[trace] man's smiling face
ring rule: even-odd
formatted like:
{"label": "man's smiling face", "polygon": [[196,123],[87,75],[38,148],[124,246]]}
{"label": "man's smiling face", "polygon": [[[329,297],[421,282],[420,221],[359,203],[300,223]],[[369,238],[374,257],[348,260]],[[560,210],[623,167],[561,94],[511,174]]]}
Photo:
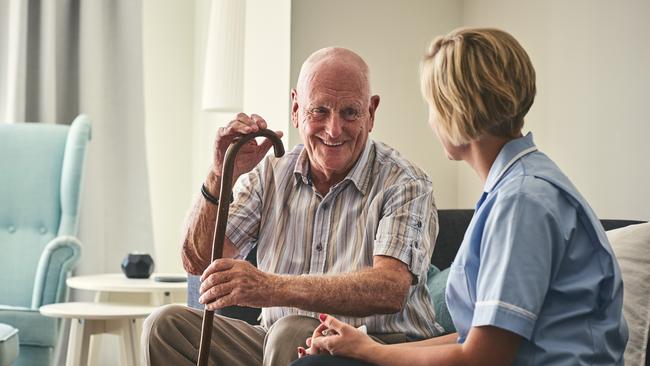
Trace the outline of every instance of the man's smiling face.
{"label": "man's smiling face", "polygon": [[361,155],[374,122],[374,113],[379,101],[379,96],[370,98],[367,77],[356,65],[333,61],[335,62],[324,62],[314,65],[298,90],[293,92],[292,118],[295,127],[297,127],[308,154],[312,170],[327,177],[344,178]]}

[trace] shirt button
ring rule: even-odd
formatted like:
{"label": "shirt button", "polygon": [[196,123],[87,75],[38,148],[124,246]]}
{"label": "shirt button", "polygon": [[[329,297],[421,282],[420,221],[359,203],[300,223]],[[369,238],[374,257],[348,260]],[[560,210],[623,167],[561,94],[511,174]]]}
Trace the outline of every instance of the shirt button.
{"label": "shirt button", "polygon": [[14,233],[16,230],[14,226],[12,225],[11,225],[7,227],[8,232],[10,233]]}
{"label": "shirt button", "polygon": [[321,250],[322,252],[322,245],[320,242],[318,245],[317,243],[316,250],[320,252]]}
{"label": "shirt button", "polygon": [[40,234],[46,234],[47,232],[47,228],[43,226],[39,229]]}
{"label": "shirt button", "polygon": [[414,241],[413,243],[416,249],[417,248],[419,247],[419,242],[418,241]]}
{"label": "shirt button", "polygon": [[422,225],[421,221],[418,221],[416,225],[419,229],[420,227],[421,229]]}
{"label": "shirt button", "polygon": [[327,205],[326,203],[322,205],[323,210],[327,210],[328,208],[328,203]]}

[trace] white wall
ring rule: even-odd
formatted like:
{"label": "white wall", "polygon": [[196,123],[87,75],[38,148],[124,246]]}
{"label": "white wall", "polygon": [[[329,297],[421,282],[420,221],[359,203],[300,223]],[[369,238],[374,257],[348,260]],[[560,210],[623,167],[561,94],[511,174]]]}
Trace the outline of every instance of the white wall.
{"label": "white wall", "polygon": [[[650,95],[646,89],[650,83],[650,2],[643,0],[608,1],[604,0],[544,1],[494,0],[489,2],[477,0],[464,0],[463,23],[472,26],[498,26],[514,34],[530,54],[538,75],[538,95],[526,122],[526,128],[533,131],[537,145],[556,161],[592,205],[599,217],[616,218],[650,219],[650,171],[648,167],[650,126],[647,110]],[[459,186],[458,206],[473,207],[478,187],[464,184]],[[462,169],[459,173],[459,183],[468,181],[474,175]]]}
{"label": "white wall", "polygon": [[[461,2],[454,0],[415,0],[409,1],[377,0],[361,0],[351,1],[341,0],[315,1],[295,0],[292,5],[291,86],[295,85],[300,67],[305,58],[315,50],[328,46],[340,46],[352,49],[363,57],[369,65],[372,92],[381,96],[372,138],[389,144],[426,171],[432,177],[438,208],[456,208],[456,164],[447,161],[427,122],[427,108],[419,93],[419,61],[432,36],[449,30],[460,24],[462,11]],[[297,131],[292,131],[290,138],[291,146],[300,141]]]}
{"label": "white wall", "polygon": [[[248,114],[259,114],[267,120],[270,129],[281,130],[286,134],[283,139],[286,148],[288,141],[287,135],[290,124],[289,118],[290,26],[291,22],[290,15],[291,0],[246,0],[245,50],[243,102],[242,111]],[[192,185],[199,188],[210,167],[217,128],[224,126],[235,117],[236,113],[206,112],[201,109],[201,97],[206,44],[211,0],[196,0],[195,10],[194,63],[194,131],[192,139]]]}
{"label": "white wall", "polygon": [[291,127],[290,118],[290,96],[291,18],[291,0],[246,0],[246,24],[244,78],[244,112],[249,114],[256,113],[263,117],[268,123],[270,129],[283,131],[284,135],[283,140],[286,150],[290,150],[288,134]]}
{"label": "white wall", "polygon": [[155,253],[156,272],[182,272],[182,267],[180,259],[180,228],[190,203],[191,195],[194,191],[190,185],[191,163],[191,140],[193,128],[192,105],[194,99],[193,88],[193,64],[194,10],[187,0],[144,0],[143,5],[143,49],[147,158],[150,183],[151,205]]}
{"label": "white wall", "polygon": [[[226,123],[230,117],[229,113],[206,112],[202,110],[201,102],[202,100],[203,78],[208,27],[211,5],[211,0],[195,0],[194,38],[186,41],[193,43],[194,60],[193,65],[194,70],[193,77],[193,93],[194,97],[192,114],[194,122],[191,141],[192,149],[192,161],[187,163],[192,167],[191,179],[195,197],[198,193],[201,185],[204,181],[211,165],[214,139],[218,128]],[[184,213],[190,209],[189,203]]]}

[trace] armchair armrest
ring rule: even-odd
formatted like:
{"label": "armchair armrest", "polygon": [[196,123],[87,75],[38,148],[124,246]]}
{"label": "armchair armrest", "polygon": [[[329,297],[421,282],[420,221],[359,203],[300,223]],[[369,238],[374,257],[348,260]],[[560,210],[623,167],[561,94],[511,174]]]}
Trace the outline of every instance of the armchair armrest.
{"label": "armchair armrest", "polygon": [[67,288],[65,282],[69,273],[74,267],[80,258],[81,252],[81,243],[77,238],[70,236],[59,236],[50,241],[45,247],[39,261],[36,273],[35,282],[33,291],[31,309],[37,309],[43,305],[63,301],[67,293]]}

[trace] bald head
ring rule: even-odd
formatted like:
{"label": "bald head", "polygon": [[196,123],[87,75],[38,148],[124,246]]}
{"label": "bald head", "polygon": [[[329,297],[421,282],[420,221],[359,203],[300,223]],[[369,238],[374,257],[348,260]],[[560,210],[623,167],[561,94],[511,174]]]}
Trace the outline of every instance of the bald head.
{"label": "bald head", "polygon": [[327,47],[316,51],[309,56],[302,65],[298,79],[296,89],[299,95],[305,95],[311,83],[317,76],[321,75],[327,77],[330,75],[348,75],[358,80],[359,87],[365,92],[366,96],[370,96],[369,71],[367,64],[358,54],[348,49],[339,47]]}

